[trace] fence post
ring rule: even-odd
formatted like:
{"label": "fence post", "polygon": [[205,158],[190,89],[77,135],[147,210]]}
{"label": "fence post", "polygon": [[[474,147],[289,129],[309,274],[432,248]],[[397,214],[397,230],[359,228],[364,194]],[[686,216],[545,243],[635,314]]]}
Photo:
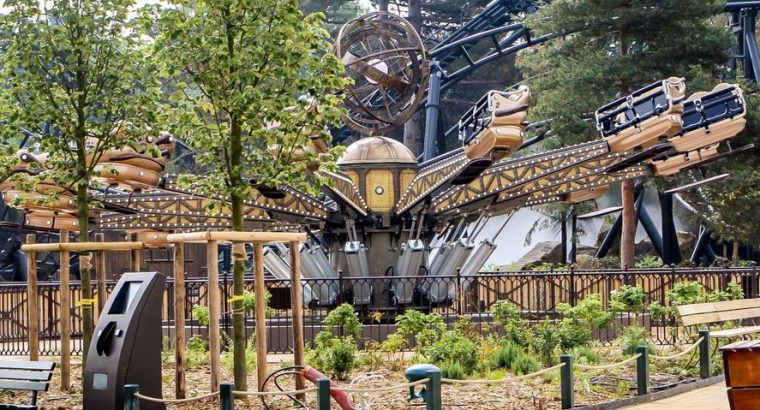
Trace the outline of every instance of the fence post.
{"label": "fence post", "polygon": [[123,410],[139,410],[139,401],[135,394],[139,392],[139,386],[134,384],[128,384],[124,386],[124,405]]}
{"label": "fence post", "polygon": [[574,408],[574,397],[573,374],[573,356],[568,354],[564,354],[559,358],[564,365],[560,370],[561,396],[561,406],[562,410]]}
{"label": "fence post", "polygon": [[575,266],[570,264],[569,279],[569,291],[570,293],[569,298],[571,306],[575,306],[577,302],[576,288],[575,283]]}
{"label": "fence post", "polygon": [[648,351],[648,346],[643,346],[641,345],[636,347],[636,353],[640,355],[636,361],[637,381],[637,395],[644,395],[649,393],[649,374]]}
{"label": "fence post", "polygon": [[330,380],[324,377],[317,380],[317,410],[330,410],[330,398],[331,400],[330,391],[331,387],[330,384]]}
{"label": "fence post", "polygon": [[700,369],[700,377],[703,379],[709,378],[712,372],[711,368],[710,349],[710,330],[699,330],[699,336],[703,339],[699,347]]}
{"label": "fence post", "polygon": [[441,372],[438,368],[434,370],[428,370],[426,373],[426,377],[430,379],[427,384],[427,395],[428,393],[426,410],[442,410],[441,387]]}
{"label": "fence post", "polygon": [[456,271],[456,281],[455,286],[457,298],[456,305],[457,311],[457,315],[462,315],[462,300],[463,296],[461,290],[461,268],[457,266]]}
{"label": "fence post", "polygon": [[220,398],[220,410],[234,410],[234,400],[232,391],[234,385],[228,382],[220,383],[220,392],[219,390]]}

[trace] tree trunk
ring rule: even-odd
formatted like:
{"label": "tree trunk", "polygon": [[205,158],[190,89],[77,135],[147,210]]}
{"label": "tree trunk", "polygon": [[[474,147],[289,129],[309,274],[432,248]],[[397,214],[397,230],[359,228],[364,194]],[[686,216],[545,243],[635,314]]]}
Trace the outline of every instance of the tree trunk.
{"label": "tree trunk", "polygon": [[[245,309],[243,300],[244,288],[245,260],[246,258],[244,244],[233,244],[233,295],[234,301],[232,305],[234,381],[236,390],[247,391],[246,348]],[[240,171],[243,149],[241,137],[242,133],[238,120],[233,116],[231,123],[231,140],[230,161],[231,169],[229,170],[232,186],[237,187],[244,183]],[[243,232],[244,228],[243,213],[243,199],[238,190],[234,189],[231,196],[232,208],[232,225],[233,231]],[[256,366],[267,365],[258,362]]]}
{"label": "tree trunk", "polygon": [[379,11],[388,12],[389,2],[389,0],[380,0],[378,4]]}
{"label": "tree trunk", "polygon": [[621,187],[622,207],[623,205],[622,218],[622,227],[620,247],[620,253],[621,269],[633,268],[635,261],[635,239],[637,224],[635,212],[635,192],[634,180],[631,179],[622,181]]}
{"label": "tree trunk", "polygon": [[[79,264],[80,268],[81,290],[81,298],[85,303],[81,303],[81,308],[83,340],[82,370],[85,366],[93,332],[93,305],[90,303],[92,296],[89,258],[80,256],[80,260]],[[88,195],[87,177],[81,177],[77,187],[77,211],[79,227],[79,241],[84,242],[88,241],[88,220],[89,216]],[[103,294],[98,297],[105,297]]]}
{"label": "tree trunk", "polygon": [[[424,129],[423,124],[424,122],[422,110],[411,117],[404,126],[404,143],[415,155],[419,155],[423,150],[423,133]],[[419,34],[421,30],[422,24],[421,0],[410,0],[408,3],[409,6],[407,19]]]}
{"label": "tree trunk", "polygon": [[732,256],[732,266],[736,267],[739,263],[740,258],[739,255],[739,249],[740,245],[739,241],[734,241],[733,243]]}

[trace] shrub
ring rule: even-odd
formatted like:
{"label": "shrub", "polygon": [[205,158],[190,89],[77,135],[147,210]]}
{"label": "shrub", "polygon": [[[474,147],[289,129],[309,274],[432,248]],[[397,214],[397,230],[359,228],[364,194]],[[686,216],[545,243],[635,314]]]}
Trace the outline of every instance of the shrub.
{"label": "shrub", "polygon": [[185,360],[187,368],[193,368],[202,365],[208,364],[210,356],[208,350],[208,345],[206,341],[198,335],[194,335],[187,340],[185,354]]}
{"label": "shrub", "polygon": [[200,305],[194,305],[192,309],[192,315],[197,321],[200,326],[209,326],[209,312],[208,307]]}
{"label": "shrub", "polygon": [[620,336],[617,340],[624,355],[632,355],[636,353],[636,348],[639,346],[647,346],[650,352],[654,351],[654,347],[650,339],[647,329],[640,326],[631,326],[623,328]]}
{"label": "shrub", "polygon": [[442,376],[444,378],[452,379],[457,380],[461,380],[465,379],[466,374],[461,364],[457,362],[447,361],[440,365]]}
{"label": "shrub", "polygon": [[[340,380],[344,380],[356,365],[357,340],[361,334],[361,324],[356,316],[353,306],[344,303],[329,313],[324,321],[325,329],[318,333],[314,341],[315,349],[307,351],[307,361],[313,366]],[[344,337],[336,336],[336,330],[342,330]]]}
{"label": "shrub", "polygon": [[446,328],[443,317],[437,314],[424,314],[418,311],[409,309],[403,314],[396,317],[397,329],[388,339],[395,338],[387,347],[389,351],[396,347],[396,350],[406,347],[409,337],[414,337],[416,344],[417,352],[420,353],[429,347],[436,341],[440,339]]}
{"label": "shrub", "polygon": [[495,367],[500,368],[510,368],[513,361],[514,361],[515,357],[522,353],[521,348],[517,345],[510,341],[505,341],[497,350],[494,357],[494,363]]}
{"label": "shrub", "polygon": [[610,306],[613,311],[620,312],[640,313],[644,310],[645,294],[644,290],[640,287],[634,286],[624,285],[616,290],[610,291]]}
{"label": "shrub", "polygon": [[505,300],[495,302],[491,309],[495,321],[503,326],[507,339],[521,346],[527,346],[529,341],[526,321],[521,318],[520,310],[513,304]]}
{"label": "shrub", "polygon": [[642,269],[650,269],[661,268],[664,266],[661,259],[659,257],[651,255],[643,255],[639,260],[635,262],[635,268]]}
{"label": "shrub", "polygon": [[512,371],[517,375],[523,375],[535,372],[539,370],[540,368],[539,362],[532,356],[528,354],[521,353],[514,359],[511,365]]}
{"label": "shrub", "polygon": [[563,320],[558,328],[558,334],[560,347],[564,350],[569,350],[579,346],[587,345],[592,340],[592,329],[588,324],[574,320]]}
{"label": "shrub", "polygon": [[726,290],[718,290],[714,291],[707,295],[707,300],[711,302],[716,301],[724,301],[735,300],[739,299],[744,298],[744,292],[740,285],[736,283],[729,283],[726,288]]}
{"label": "shrub", "polygon": [[358,339],[361,335],[362,327],[361,323],[357,317],[354,309],[352,305],[344,303],[329,312],[324,321],[324,323],[331,332],[337,329],[342,331],[344,336],[359,340]]}
{"label": "shrub", "polygon": [[533,337],[532,344],[533,350],[538,355],[540,359],[545,365],[549,365],[554,362],[556,348],[560,345],[561,340],[557,326],[547,318],[534,328],[533,329]]}
{"label": "shrub", "polygon": [[679,306],[704,302],[706,299],[706,293],[703,285],[697,282],[681,282],[674,285],[672,289],[666,292],[666,297],[671,307]]}
{"label": "shrub", "polygon": [[476,369],[478,358],[478,347],[474,340],[463,335],[456,331],[445,331],[441,338],[433,343],[422,353],[433,362],[439,365],[445,362],[456,362],[460,364],[467,375],[471,373]]}
{"label": "shrub", "polygon": [[594,328],[603,328],[610,324],[614,317],[613,313],[606,310],[604,308],[599,294],[591,294],[579,302],[576,306],[572,307],[566,303],[562,303],[557,306],[557,310],[563,314],[563,318],[558,329],[561,347],[565,350],[590,343],[592,332]]}
{"label": "shrub", "polygon": [[[257,355],[255,333],[249,337],[246,345],[245,354],[245,366],[248,372],[251,372],[256,366]],[[224,354],[222,358],[222,366],[231,371],[234,367],[234,356],[232,351],[228,349]]]}
{"label": "shrub", "polygon": [[601,361],[601,357],[598,351],[594,348],[590,346],[577,346],[568,353],[573,356],[575,360],[582,363],[591,364],[596,364]]}
{"label": "shrub", "polygon": [[353,342],[346,338],[344,338],[329,351],[330,366],[333,376],[340,380],[345,380],[356,364],[355,362],[356,346]]}

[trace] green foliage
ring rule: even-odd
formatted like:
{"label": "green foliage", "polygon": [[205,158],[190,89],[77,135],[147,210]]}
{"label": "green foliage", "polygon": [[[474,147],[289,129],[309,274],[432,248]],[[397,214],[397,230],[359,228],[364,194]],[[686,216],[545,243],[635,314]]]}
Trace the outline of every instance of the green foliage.
{"label": "green foliage", "polygon": [[419,354],[429,347],[436,341],[440,339],[446,329],[443,317],[437,314],[425,314],[416,310],[408,309],[402,314],[396,317],[397,328],[395,332],[389,336],[383,344],[383,350],[390,353],[394,353],[406,347],[410,337],[413,337],[416,343],[416,349]]}
{"label": "green foliage", "polygon": [[198,335],[194,335],[187,340],[185,355],[185,363],[188,368],[194,368],[203,365],[208,365],[210,358],[208,348],[208,343]]}
{"label": "green foliage", "polygon": [[[243,294],[243,303],[245,311],[249,313],[255,311],[256,301],[256,297],[254,292],[245,291]],[[267,305],[268,305],[272,295],[268,290],[265,290],[265,298]]]}
{"label": "green foliage", "polygon": [[[361,335],[361,324],[356,315],[353,306],[344,303],[331,311],[324,320],[325,329],[319,332],[314,339],[315,348],[307,351],[306,359],[310,365],[340,380],[345,380],[358,363],[356,359],[357,349],[357,341]],[[342,337],[336,335],[339,331],[343,333]]]}
{"label": "green foliage", "polygon": [[452,361],[447,361],[440,364],[441,373],[443,378],[458,380],[465,380],[466,373],[464,369],[460,363]]}
{"label": "green foliage", "polygon": [[541,323],[533,327],[532,349],[538,356],[544,365],[552,365],[555,361],[557,348],[559,347],[562,341],[558,327],[558,326],[547,318],[545,318]]}
{"label": "green foliage", "polygon": [[674,285],[671,290],[666,291],[666,297],[671,307],[674,307],[691,304],[706,302],[706,292],[703,285],[697,282],[681,282]]}
{"label": "green foliage", "polygon": [[647,346],[650,352],[654,352],[654,347],[650,339],[649,332],[643,327],[634,325],[625,327],[621,330],[621,334],[616,341],[625,355],[632,355],[636,353],[636,348],[639,346]]}
{"label": "green foliage", "polygon": [[358,318],[352,305],[344,303],[331,311],[325,318],[324,323],[327,326],[326,331],[333,332],[337,330],[342,331],[344,336],[357,340],[360,338],[362,330],[362,325]]}
{"label": "green foliage", "polygon": [[423,350],[423,354],[434,363],[439,365],[445,362],[454,362],[459,363],[467,374],[471,373],[475,370],[478,363],[478,345],[474,339],[463,335],[459,332],[455,330],[449,330],[444,332],[440,338]]}
{"label": "green foliage", "polygon": [[517,356],[513,361],[511,365],[512,371],[517,375],[523,375],[532,373],[537,371],[540,369],[540,365],[538,361],[531,355],[523,353]]}
{"label": "green foliage", "polygon": [[495,321],[503,327],[507,339],[521,346],[528,346],[529,340],[526,320],[522,319],[520,311],[517,306],[506,300],[499,300],[492,306],[491,311]]}
{"label": "green foliage", "polygon": [[731,282],[727,285],[726,290],[716,290],[712,292],[707,295],[707,301],[713,302],[714,301],[724,301],[735,300],[744,298],[744,292],[742,288],[739,284]]}
{"label": "green foliage", "polygon": [[[256,344],[255,334],[253,334],[248,339],[245,351],[245,367],[249,372],[255,369],[257,357]],[[233,371],[234,365],[234,356],[232,351],[226,351],[222,357],[222,366],[229,370],[229,371]]]}
{"label": "green foliage", "polygon": [[601,355],[596,347],[590,346],[577,346],[570,350],[568,354],[572,355],[577,362],[587,364],[592,364],[592,365],[600,363],[601,359]]}
{"label": "green foliage", "polygon": [[645,291],[640,287],[627,285],[623,285],[618,290],[613,290],[610,294],[610,306],[613,311],[618,312],[622,312],[639,313],[643,311],[645,303]]}
{"label": "green foliage", "polygon": [[515,358],[523,352],[522,348],[518,345],[510,341],[507,341],[502,343],[497,350],[494,359],[494,363],[495,367],[500,368],[511,368],[511,365]]}
{"label": "green foliage", "polygon": [[635,262],[635,268],[640,269],[652,269],[661,268],[664,266],[661,259],[659,257],[652,255],[644,255]]}
{"label": "green foliage", "polygon": [[658,302],[652,302],[649,306],[650,313],[653,320],[660,320],[672,313],[672,309],[668,306],[664,306]]}
{"label": "green foliage", "polygon": [[197,321],[199,325],[204,327],[209,325],[209,310],[207,306],[199,305],[195,304],[192,309],[192,315]]}
{"label": "green foliage", "polygon": [[563,314],[563,318],[558,329],[560,341],[560,345],[564,350],[568,350],[574,347],[584,345],[590,342],[594,328],[603,328],[609,325],[614,317],[613,313],[606,310],[603,305],[599,294],[592,294],[579,301],[575,307],[565,303],[558,304],[557,311]]}

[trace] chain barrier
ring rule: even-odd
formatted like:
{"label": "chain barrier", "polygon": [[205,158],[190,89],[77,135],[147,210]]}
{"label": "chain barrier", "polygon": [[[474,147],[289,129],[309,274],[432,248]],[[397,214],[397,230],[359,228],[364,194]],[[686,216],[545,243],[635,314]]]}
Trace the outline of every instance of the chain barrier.
{"label": "chain barrier", "polygon": [[332,387],[331,390],[343,392],[348,393],[362,393],[385,392],[409,388],[428,383],[430,380],[429,378],[425,378],[417,381],[398,385],[385,387],[375,388],[348,388]]}
{"label": "chain barrier", "polygon": [[629,358],[619,362],[606,365],[598,366],[594,366],[578,364],[573,364],[580,369],[585,370],[591,370],[595,371],[600,370],[606,370],[625,365],[635,361],[643,355],[639,353]]}
{"label": "chain barrier", "polygon": [[700,337],[696,342],[683,351],[672,355],[666,356],[661,356],[653,354],[648,355],[653,359],[662,360],[669,360],[678,358],[684,356],[689,353],[695,349],[704,341],[704,337]]}
{"label": "chain barrier", "polygon": [[135,397],[145,401],[157,403],[170,403],[168,404],[177,403],[184,403],[203,400],[209,398],[213,397],[218,398],[220,393],[214,392],[209,393],[202,395],[193,397],[181,399],[165,399],[152,397],[143,395],[138,392],[134,393]]}
{"label": "chain barrier", "polygon": [[290,396],[309,393],[318,391],[318,387],[313,387],[300,390],[282,391],[261,391],[263,392],[255,391],[232,391],[233,395],[242,396],[255,396],[259,397],[264,396]]}

